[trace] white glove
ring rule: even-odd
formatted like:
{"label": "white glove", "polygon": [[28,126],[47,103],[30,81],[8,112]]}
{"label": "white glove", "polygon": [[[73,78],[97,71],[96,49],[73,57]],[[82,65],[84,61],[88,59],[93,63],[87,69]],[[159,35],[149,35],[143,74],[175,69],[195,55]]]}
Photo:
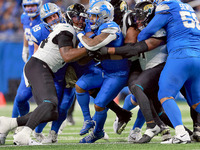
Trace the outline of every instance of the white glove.
{"label": "white glove", "polygon": [[22,58],[24,62],[27,62],[29,55],[29,48],[24,46],[23,46],[22,54]]}

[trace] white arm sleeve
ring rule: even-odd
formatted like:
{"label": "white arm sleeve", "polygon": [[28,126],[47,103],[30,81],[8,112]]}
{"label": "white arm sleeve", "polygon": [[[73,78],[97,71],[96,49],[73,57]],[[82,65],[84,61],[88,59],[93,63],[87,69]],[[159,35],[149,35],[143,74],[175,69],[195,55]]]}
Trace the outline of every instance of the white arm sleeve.
{"label": "white arm sleeve", "polygon": [[80,41],[84,46],[86,49],[93,51],[95,51],[104,46],[108,44],[112,41],[116,39],[117,37],[118,36],[114,33],[116,33],[116,29],[112,30],[108,30],[111,28],[102,30],[102,33],[110,33],[108,37],[106,38],[100,43],[96,45],[92,46],[87,45],[83,40],[82,38],[84,35],[80,33],[79,35],[78,33],[78,37]]}

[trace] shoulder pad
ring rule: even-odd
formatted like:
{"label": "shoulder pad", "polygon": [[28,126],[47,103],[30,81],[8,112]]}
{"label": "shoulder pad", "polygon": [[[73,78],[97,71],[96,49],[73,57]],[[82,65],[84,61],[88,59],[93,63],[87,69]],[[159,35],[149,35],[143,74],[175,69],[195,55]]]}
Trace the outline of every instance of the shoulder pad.
{"label": "shoulder pad", "polygon": [[157,6],[155,12],[157,13],[161,13],[166,12],[171,9],[170,8],[167,4],[161,4]]}
{"label": "shoulder pad", "polygon": [[57,24],[53,30],[54,31],[58,32],[58,34],[62,31],[68,31],[74,35],[75,35],[75,30],[74,29],[70,24],[66,23],[61,23]]}
{"label": "shoulder pad", "polygon": [[[125,24],[127,28],[131,26],[133,21],[132,22],[132,17],[131,17],[133,12],[131,11],[130,11],[124,15],[123,21]],[[126,16],[125,17],[125,15],[126,15]]]}
{"label": "shoulder pad", "polygon": [[111,22],[105,23],[100,26],[99,29],[100,32],[109,33],[115,33],[119,31],[119,25],[118,25],[114,22],[113,21]]}
{"label": "shoulder pad", "polygon": [[110,27],[106,28],[103,28],[105,29],[101,30],[102,33],[106,33],[115,34],[119,31],[119,28],[115,27]]}
{"label": "shoulder pad", "polygon": [[114,27],[118,27],[118,26],[115,22],[111,21],[111,22],[104,23],[98,28],[100,29]]}
{"label": "shoulder pad", "polygon": [[130,16],[130,15],[132,12],[133,11],[129,10],[124,14],[123,19],[123,23],[121,29],[124,37],[125,37],[127,30],[131,25],[132,24],[132,20]]}

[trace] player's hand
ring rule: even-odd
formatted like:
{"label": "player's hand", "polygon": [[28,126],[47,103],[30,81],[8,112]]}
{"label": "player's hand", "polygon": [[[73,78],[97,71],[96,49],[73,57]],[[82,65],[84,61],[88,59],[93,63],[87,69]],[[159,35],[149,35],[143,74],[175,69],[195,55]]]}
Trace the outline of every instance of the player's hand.
{"label": "player's hand", "polygon": [[108,47],[101,47],[100,49],[96,51],[98,54],[104,56],[102,55],[107,55],[108,53]]}

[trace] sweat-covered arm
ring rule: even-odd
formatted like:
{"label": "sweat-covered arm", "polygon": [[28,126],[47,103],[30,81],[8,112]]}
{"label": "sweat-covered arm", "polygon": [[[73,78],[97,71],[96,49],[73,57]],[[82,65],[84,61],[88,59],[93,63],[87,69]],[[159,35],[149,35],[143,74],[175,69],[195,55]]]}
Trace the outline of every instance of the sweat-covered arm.
{"label": "sweat-covered arm", "polygon": [[73,36],[70,32],[66,31],[63,31],[57,35],[53,40],[54,43],[57,44],[58,44],[60,53],[62,58],[63,58],[64,61],[68,63],[68,62],[72,62],[77,60],[85,56],[87,56],[87,52],[85,48],[73,48]]}
{"label": "sweat-covered arm", "polygon": [[160,29],[166,25],[168,21],[168,19],[170,16],[170,14],[156,14],[146,27],[139,33],[138,37],[138,41],[142,41],[147,39],[151,37],[153,35]]}
{"label": "sweat-covered arm", "polygon": [[70,46],[65,46],[67,47],[62,47],[58,50],[60,50],[60,53],[65,62],[69,63],[70,62],[76,61],[80,59],[85,56],[87,56],[87,52],[85,48],[73,48]]}

